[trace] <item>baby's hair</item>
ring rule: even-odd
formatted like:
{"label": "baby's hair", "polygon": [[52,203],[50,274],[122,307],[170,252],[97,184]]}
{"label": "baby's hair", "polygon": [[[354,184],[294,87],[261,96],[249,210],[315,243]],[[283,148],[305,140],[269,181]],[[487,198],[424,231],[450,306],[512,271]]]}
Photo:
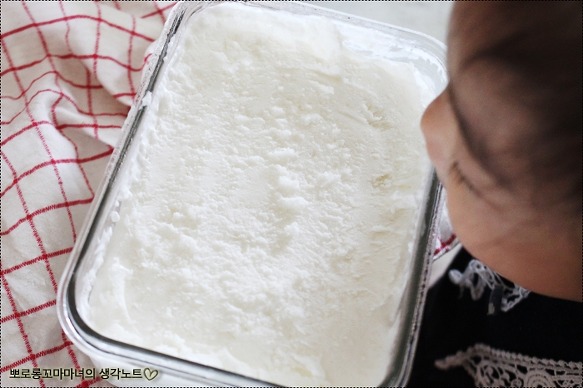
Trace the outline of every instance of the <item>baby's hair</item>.
{"label": "baby's hair", "polygon": [[[456,31],[449,31],[457,36],[465,34],[480,41],[467,51],[460,66],[459,72],[478,69],[488,69],[490,82],[500,84],[490,87],[496,101],[483,101],[489,104],[503,104],[508,120],[502,123],[503,131],[513,131],[507,151],[511,161],[524,164],[518,171],[530,177],[520,183],[528,181],[533,205],[542,207],[557,206],[574,221],[574,215],[581,223],[583,174],[582,161],[583,104],[582,59],[582,3],[578,1],[494,1],[490,2],[469,2],[459,6],[479,8],[463,14],[464,19]],[[517,170],[510,171],[507,155],[493,155],[484,144],[489,128],[485,128],[490,119],[481,117],[481,123],[473,117],[468,118],[456,111],[463,137],[471,153],[507,188],[512,190]],[[454,95],[451,103],[457,111],[456,103]],[[477,132],[473,126],[481,126]]]}

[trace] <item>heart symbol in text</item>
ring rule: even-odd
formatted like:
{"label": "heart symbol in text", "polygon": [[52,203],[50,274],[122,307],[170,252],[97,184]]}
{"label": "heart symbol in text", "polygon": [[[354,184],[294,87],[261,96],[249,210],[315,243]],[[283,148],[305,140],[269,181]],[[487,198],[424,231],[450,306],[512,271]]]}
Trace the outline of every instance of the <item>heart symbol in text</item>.
{"label": "heart symbol in text", "polygon": [[158,370],[149,368],[145,368],[143,372],[145,378],[150,381],[157,377],[159,373]]}

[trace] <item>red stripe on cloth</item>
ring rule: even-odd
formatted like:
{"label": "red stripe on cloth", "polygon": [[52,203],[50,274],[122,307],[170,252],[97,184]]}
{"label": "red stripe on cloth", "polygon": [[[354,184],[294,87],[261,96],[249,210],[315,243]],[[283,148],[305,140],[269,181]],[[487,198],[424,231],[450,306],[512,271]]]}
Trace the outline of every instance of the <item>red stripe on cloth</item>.
{"label": "red stripe on cloth", "polygon": [[[17,312],[7,316],[0,319],[0,323],[4,323],[8,321],[29,315],[35,313],[48,307],[51,307],[56,305],[56,301],[54,298],[53,300],[27,310],[21,312]],[[5,274],[4,272],[3,275]]]}
{"label": "red stripe on cloth", "polygon": [[12,267],[0,270],[0,274],[4,276],[5,275],[22,268],[35,263],[39,261],[46,260],[63,255],[68,254],[72,252],[72,247],[67,248],[41,255],[30,260],[22,262]]}
{"label": "red stripe on cloth", "polygon": [[68,339],[66,335],[62,329],[61,331],[61,337],[63,341],[63,343],[67,345],[66,346],[67,352],[72,362],[73,366],[75,370],[79,370],[80,369],[80,365],[78,361],[77,357],[73,349],[73,344]]}
{"label": "red stripe on cloth", "polygon": [[[74,345],[68,340],[55,347],[44,350],[37,353],[31,353],[26,357],[5,366],[0,369],[0,373],[4,373],[10,370],[26,363],[27,362],[32,361],[35,368],[38,367],[36,361],[37,359],[60,351],[67,347]],[[46,386],[41,378],[40,383],[42,387]]]}
{"label": "red stripe on cloth", "polygon": [[[96,29],[96,36],[94,49],[92,69],[93,69],[93,74],[96,75],[98,74],[98,62],[97,58],[99,51],[99,46],[101,39],[101,26],[102,16],[101,7],[97,6],[98,18]],[[88,109],[91,115],[94,111],[92,94],[90,90],[87,90]],[[96,139],[99,139],[99,133],[94,125],[94,135]],[[91,74],[87,71],[87,83],[89,84],[91,81]],[[93,122],[95,126],[97,123],[97,118],[93,115]]]}
{"label": "red stripe on cloth", "polygon": [[435,249],[433,255],[437,255],[441,253],[445,250],[450,248],[452,243],[456,240],[457,236],[453,234],[445,241],[441,241],[438,243],[440,243],[439,247]]}
{"label": "red stripe on cloth", "polygon": [[[107,151],[90,157],[84,158],[79,158],[61,159],[51,160],[37,165],[26,171],[18,176],[14,178],[13,182],[4,189],[0,194],[1,199],[6,193],[9,190],[19,181],[27,176],[31,175],[36,171],[42,168],[50,165],[67,164],[83,164],[92,161],[97,160],[110,155],[112,153],[112,149]],[[90,185],[88,187],[93,195]]]}
{"label": "red stripe on cloth", "polygon": [[101,381],[103,379],[99,378],[95,378],[91,380],[85,380],[76,386],[77,387],[84,388],[89,387],[94,384]]}
{"label": "red stripe on cloth", "polygon": [[[98,176],[100,163],[86,164],[112,155],[113,147],[95,142],[90,139],[104,137],[104,129],[112,136],[121,128],[121,119],[125,119],[128,109],[114,100],[121,97],[134,99],[137,87],[135,77],[145,66],[138,59],[148,42],[152,42],[158,30],[152,27],[158,23],[157,19],[144,22],[138,17],[118,18],[119,13],[114,14],[113,21],[101,18],[109,15],[103,7],[97,17],[86,15],[66,15],[67,2],[58,1],[63,16],[40,22],[47,15],[32,2],[14,2],[15,9],[19,7],[24,18],[16,29],[0,34],[4,66],[0,73],[8,85],[9,95],[0,96],[6,104],[9,117],[2,121],[3,131],[10,134],[0,140],[2,165],[6,168],[7,184],[0,194],[0,199],[12,189],[14,204],[13,219],[18,221],[0,234],[7,235],[17,227],[22,228],[11,235],[20,245],[30,247],[7,268],[0,267],[1,282],[8,302],[12,299],[10,315],[0,319],[0,323],[8,323],[19,331],[9,342],[23,359],[5,359],[10,365],[2,365],[0,373],[22,365],[45,366],[57,359],[78,369],[80,354],[62,331],[58,335],[55,329],[33,331],[29,323],[39,325],[48,316],[54,320],[56,284],[53,268],[59,268],[74,247],[55,243],[55,236],[77,239],[76,228],[72,221],[72,214],[82,215],[82,209],[73,206],[90,204],[94,196],[92,184]],[[31,303],[26,305],[26,310],[18,311],[20,300],[13,283],[12,273],[38,263],[31,269],[46,278],[45,271],[49,274],[51,286]],[[95,30],[100,31],[92,53],[74,54],[69,39],[83,27],[89,39],[95,38]],[[165,22],[165,11],[174,6],[174,2],[156,4],[144,2],[144,8],[131,7],[132,12],[139,9],[146,13],[156,8],[152,16],[157,15]],[[27,145],[24,140],[36,140],[41,147],[38,158],[21,164]],[[108,80],[110,72],[123,81],[105,89],[97,81]],[[79,386],[88,387],[102,381],[97,378],[80,381]],[[58,72],[69,68],[72,60],[83,61],[84,68],[75,63],[75,71]],[[39,172],[52,183],[44,187],[34,174]],[[120,36],[119,41],[106,40],[106,32]],[[115,2],[106,6],[123,10],[123,3]],[[40,214],[46,214],[47,225],[41,224]],[[45,387],[47,379],[31,383]],[[65,149],[60,149],[64,137],[72,146],[64,143]],[[86,8],[93,16],[92,2]],[[45,230],[47,226],[60,229],[55,231]],[[45,189],[48,197],[39,196]],[[57,53],[48,52],[58,46]],[[126,39],[120,31],[130,34]],[[26,45],[33,47],[28,53]],[[17,47],[18,41],[26,43]],[[65,41],[68,51],[63,51]],[[29,192],[37,193],[29,198]]]}
{"label": "red stripe on cloth", "polygon": [[136,93],[134,92],[130,92],[126,93],[121,93],[113,94],[113,95],[116,99],[118,98],[125,97],[129,97],[127,96],[134,98]]}
{"label": "red stripe on cloth", "polygon": [[41,163],[35,166],[21,174],[15,177],[12,183],[5,188],[0,194],[0,199],[4,196],[6,192],[16,185],[19,181],[44,167],[52,165],[66,164],[73,163],[78,163],[78,159],[54,159],[49,161]]}
{"label": "red stripe on cloth", "polygon": [[[132,72],[132,54],[134,50],[134,40],[136,28],[136,18],[132,16],[132,32],[129,37],[129,45],[127,53],[128,60],[127,75],[128,79],[128,83],[130,87],[130,93],[133,95],[132,98],[136,95],[136,89],[133,81]],[[143,67],[143,64],[140,68],[140,72]]]}
{"label": "red stripe on cloth", "polygon": [[[84,168],[81,163],[77,163],[82,175],[86,186],[89,189],[91,200],[94,196],[94,192],[92,188]],[[70,42],[69,37],[71,29],[68,20],[66,23],[67,28],[66,39],[66,43],[69,51],[73,52]],[[61,134],[70,141],[74,148],[77,159],[79,159],[79,151],[77,143],[73,141],[67,136],[66,136],[61,129]],[[94,114],[92,114],[93,128],[94,134],[97,134],[99,133],[99,126],[97,118]],[[59,123],[58,117],[56,113],[56,109],[57,103],[55,103],[51,112],[53,116],[53,121],[58,129]],[[59,3],[61,11],[64,17],[67,16],[63,4],[61,0]],[[87,87],[87,92],[89,95],[88,101],[91,101],[91,90]],[[73,241],[77,240],[76,239],[76,233],[73,225]],[[87,79],[87,85],[91,85],[91,78],[90,75]],[[94,111],[90,108],[91,113]],[[96,139],[98,136],[96,135]]]}
{"label": "red stripe on cloth", "polygon": [[[127,117],[127,113],[95,113],[91,114],[91,112],[83,110],[79,106],[72,98],[65,94],[61,90],[49,89],[43,89],[35,93],[26,103],[25,107],[10,119],[1,123],[4,125],[11,124],[15,119],[17,117],[24,112],[28,112],[29,105],[31,101],[38,97],[42,94],[47,93],[52,93],[64,98],[74,106],[78,113],[88,116],[105,117],[118,117],[123,118]],[[32,118],[31,118],[32,123],[39,123]]]}
{"label": "red stripe on cloth", "polygon": [[[26,126],[19,130],[15,133],[10,135],[1,141],[0,144],[1,146],[5,146],[9,142],[23,133],[33,128],[38,125],[53,125],[55,124],[49,121],[43,120],[41,121],[36,121],[31,124]],[[66,123],[54,126],[57,130],[61,131],[65,129],[70,128],[82,129],[93,126],[92,124],[82,123]],[[108,125],[103,125],[99,124],[99,129],[120,129],[122,126],[110,124]],[[108,145],[106,146],[110,149],[109,153],[111,153],[112,147]],[[1,122],[2,125],[8,125],[8,122]]]}
{"label": "red stripe on cloth", "polygon": [[173,2],[170,4],[160,7],[157,2],[154,2],[154,6],[156,7],[156,10],[142,16],[143,19],[158,15],[161,17],[163,24],[166,20],[165,11],[173,7],[176,3],[177,2]]}
{"label": "red stripe on cloth", "polygon": [[21,70],[34,66],[46,60],[46,57],[39,60],[36,60],[21,66],[11,66],[7,69],[1,72],[0,71],[0,76],[3,77],[7,74],[11,72],[15,72]]}
{"label": "red stripe on cloth", "polygon": [[[48,273],[53,290],[56,296],[57,290],[57,282],[49,260],[46,258],[47,252],[41,237],[34,223],[34,218],[29,211],[28,206],[22,194],[18,180],[16,180],[17,174],[14,168],[6,156],[3,153],[2,156],[11,171],[13,177],[16,182],[15,187],[25,212],[26,218],[33,232],[34,237],[41,252],[47,273]],[[62,178],[56,164],[51,163],[57,180],[60,193],[63,198],[71,230],[73,241],[76,239],[76,232],[68,197],[65,190]],[[42,31],[33,16],[26,2],[22,2],[23,7],[35,28],[44,51],[47,55],[49,52],[48,46]],[[30,101],[27,97],[21,80],[18,73],[14,73],[14,77],[24,99],[26,112],[31,122],[35,121],[34,117],[30,108]],[[38,124],[34,129],[40,139],[44,149],[51,161],[55,161],[52,152]],[[70,346],[72,345],[65,337],[64,333],[61,330],[61,335],[65,341],[65,346],[68,350],[72,363],[78,367],[77,360]],[[6,58],[10,66],[14,66],[9,50],[4,44]],[[26,349],[34,364],[38,367],[29,342]],[[64,95],[61,91],[59,99],[51,108],[52,112]],[[56,71],[56,66],[49,56],[49,61],[53,71]],[[21,334],[27,343],[28,338],[22,327]],[[43,387],[46,385],[41,377],[38,383]],[[13,306],[13,312],[17,313],[16,306]],[[21,320],[18,316],[16,321],[22,324]],[[53,205],[48,208],[54,208]]]}
{"label": "red stripe on cloth", "polygon": [[[0,236],[7,235],[23,223],[26,222],[32,223],[34,218],[46,212],[63,208],[67,208],[69,213],[69,208],[79,205],[84,205],[89,204],[93,201],[93,197],[84,199],[72,201],[67,201],[60,203],[55,204],[38,209],[31,213],[26,210],[26,216],[16,221],[14,224],[4,231],[0,231]],[[40,238],[36,240],[40,248],[42,244]],[[18,182],[15,186],[18,188]],[[52,283],[57,287],[56,286],[56,282]],[[35,236],[39,233],[35,233]],[[19,194],[20,197],[20,191]]]}
{"label": "red stripe on cloth", "polygon": [[[91,194],[91,200],[94,196],[94,193],[86,173],[86,172],[79,162],[79,167],[83,177],[86,186],[89,190]],[[73,50],[70,41],[70,33],[71,29],[69,21],[66,21],[67,30],[66,37],[66,41],[67,47],[71,53]],[[97,118],[95,115],[92,115],[93,127],[94,134],[98,134],[99,130]],[[87,89],[89,105],[89,110],[94,113],[90,103],[91,99],[91,91],[88,87]],[[77,144],[69,139],[75,150],[75,154],[79,159],[79,152]],[[55,109],[52,110],[53,117],[53,121],[57,126],[59,121],[56,113]],[[59,3],[61,12],[65,18],[67,16],[63,5],[61,0]],[[87,78],[86,76],[86,84],[91,86],[91,76],[86,69]],[[76,239],[76,235],[74,235],[74,242]],[[64,135],[62,131],[60,132]],[[96,67],[96,63],[94,66]]]}
{"label": "red stripe on cloth", "polygon": [[[32,230],[33,235],[40,250],[43,255],[47,253],[39,233],[29,212],[28,206],[25,200],[21,189],[18,183],[15,186],[27,220]],[[45,265],[51,281],[52,286],[56,294],[57,283],[53,272],[50,267],[49,261],[45,259]],[[2,152],[2,156],[14,179],[17,175],[16,171],[11,163],[6,156]],[[14,65],[8,48],[3,44],[6,59],[10,65]],[[38,134],[42,138],[44,147],[52,159],[52,157],[40,130],[37,125],[35,128]],[[30,121],[34,121],[33,115],[29,108],[30,101],[26,101],[26,95],[25,98],[27,115],[29,116]],[[23,91],[22,83],[17,73],[16,72],[15,78],[19,88]],[[60,176],[58,176],[61,192],[63,192],[62,181],[60,181]],[[65,197],[65,201],[67,201],[66,196]]]}
{"label": "red stripe on cloth", "polygon": [[[59,189],[65,203],[69,202],[61,175],[58,168],[54,162],[54,158],[51,150],[47,142],[43,133],[39,127],[34,127],[41,141],[44,149],[48,155],[52,163],[54,173],[57,178]],[[50,53],[47,42],[42,31],[38,26],[37,22],[34,18],[27,4],[24,1],[23,5],[25,10],[31,21],[35,26],[36,31],[45,53]],[[76,233],[72,213],[69,207],[66,206],[67,215],[68,217],[73,239],[74,242],[76,239]],[[51,108],[51,112],[54,114],[55,109],[61,99],[66,95],[61,91],[60,96],[56,101]],[[48,58],[53,71],[57,71],[52,58]],[[51,280],[53,280],[53,273],[47,260],[47,269],[51,276]],[[33,119],[32,112],[28,111],[29,118]],[[55,293],[57,286],[56,281],[55,280],[54,285]],[[24,91],[20,82],[19,83],[19,87]],[[60,87],[59,82],[56,83]]]}
{"label": "red stripe on cloth", "polygon": [[11,100],[15,101],[21,99],[34,85],[34,84],[48,75],[54,76],[72,86],[85,89],[85,88],[96,89],[102,89],[103,87],[99,84],[92,85],[80,84],[66,78],[60,73],[55,71],[47,71],[38,77],[34,79],[24,91],[18,96],[8,96],[4,95],[0,96],[0,99],[4,99]]}
{"label": "red stripe on cloth", "polygon": [[[24,359],[20,360],[13,364],[17,365],[9,365],[1,368],[0,373],[7,371],[11,368],[22,364],[28,361],[32,361],[33,367],[38,367],[38,363],[36,361],[36,355],[32,352],[32,348],[27,334],[24,329],[24,326],[19,315],[14,319],[16,319],[18,328],[22,339],[24,343],[28,356]],[[6,296],[12,309],[12,311],[17,312],[17,307],[13,297],[11,289],[8,284],[4,276],[5,275],[0,275],[0,279],[3,286],[5,290]],[[42,387],[46,387],[42,378],[38,380]]]}
{"label": "red stripe on cloth", "polygon": [[[30,217],[28,206],[24,198],[24,196],[18,182],[14,185],[23,209],[26,215],[23,221],[28,221],[33,233],[34,238],[43,256],[46,255],[42,241],[35,225],[33,221],[33,217]],[[2,152],[1,155],[14,178],[16,176],[16,172],[13,166],[6,156]],[[0,233],[0,235],[9,234],[9,229],[7,231]],[[53,277],[52,282],[56,284]]]}
{"label": "red stripe on cloth", "polygon": [[[113,57],[105,55],[100,55],[95,53],[91,54],[78,54],[71,53],[67,54],[49,54],[45,55],[42,59],[37,60],[21,65],[13,67],[9,67],[5,70],[0,73],[0,76],[4,76],[10,73],[30,68],[42,63],[43,62],[55,58],[63,60],[67,60],[71,59],[78,60],[87,60],[87,59],[95,61],[98,60],[104,60],[112,62],[127,70],[137,72],[141,71],[143,67],[138,67],[134,68],[124,63]],[[81,85],[77,87],[86,87],[86,85]]]}
{"label": "red stripe on cloth", "polygon": [[[103,19],[99,20],[99,19],[93,16],[87,15],[73,15],[62,18],[58,18],[43,22],[35,23],[28,24],[6,32],[1,34],[0,35],[1,39],[5,39],[10,36],[29,29],[36,28],[48,25],[55,24],[65,21],[65,22],[75,20],[86,20],[97,21],[102,22],[108,26],[119,30],[125,32],[131,33],[131,30],[107,20]],[[144,40],[148,42],[153,42],[155,38],[141,34],[142,33],[135,33],[135,36]]]}

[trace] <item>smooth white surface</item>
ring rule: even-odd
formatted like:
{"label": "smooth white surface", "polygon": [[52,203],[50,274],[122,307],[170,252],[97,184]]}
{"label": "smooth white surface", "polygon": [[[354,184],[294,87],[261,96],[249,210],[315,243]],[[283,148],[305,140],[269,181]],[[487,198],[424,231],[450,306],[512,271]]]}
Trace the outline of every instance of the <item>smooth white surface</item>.
{"label": "smooth white surface", "polygon": [[308,3],[367,18],[383,22],[392,24],[425,33],[442,41],[445,41],[448,19],[454,1],[305,1]]}
{"label": "smooth white surface", "polygon": [[95,329],[107,336],[273,382],[288,385],[378,385],[382,380],[390,361],[395,322],[407,272],[408,244],[428,167],[417,123],[423,107],[412,66],[355,53],[341,44],[343,31],[324,19],[297,19],[281,14],[273,15],[232,4],[215,7],[193,26],[158,95],[153,96],[149,126],[129,195],[113,218],[118,223],[91,297],[93,304],[90,319]]}

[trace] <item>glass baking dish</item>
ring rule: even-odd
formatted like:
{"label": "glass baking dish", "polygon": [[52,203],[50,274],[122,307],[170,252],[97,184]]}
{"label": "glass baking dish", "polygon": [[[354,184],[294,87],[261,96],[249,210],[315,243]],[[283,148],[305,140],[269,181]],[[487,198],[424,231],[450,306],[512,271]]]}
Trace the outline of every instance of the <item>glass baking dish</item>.
{"label": "glass baking dish", "polygon": [[[65,332],[74,343],[93,360],[97,369],[117,368],[128,371],[139,370],[139,379],[109,379],[114,385],[125,386],[275,386],[267,382],[133,345],[109,338],[93,330],[85,318],[81,306],[85,305],[92,289],[96,274],[101,264],[102,248],[98,242],[110,233],[119,211],[120,194],[123,190],[122,178],[127,175],[137,152],[136,144],[143,131],[141,123],[147,112],[161,74],[165,72],[167,63],[185,33],[185,26],[192,17],[204,15],[205,10],[222,2],[203,1],[199,2],[179,2],[173,10],[146,70],[140,90],[123,127],[124,136],[111,158],[104,181],[97,192],[86,222],[76,244],[60,284],[58,299],[59,318]],[[349,32],[351,28],[374,30],[377,38],[374,42],[363,42],[355,33],[353,39],[346,33],[344,44],[368,55],[381,56],[388,59],[414,65],[420,81],[427,87],[428,95],[423,97],[425,104],[444,88],[446,81],[443,44],[423,34],[297,2],[248,2],[242,2],[247,7],[258,7],[301,15],[317,15],[333,21]],[[397,332],[394,355],[381,386],[401,386],[406,383],[414,351],[428,280],[429,266],[442,197],[441,188],[432,169],[428,164],[423,200],[418,212],[415,231],[411,233],[410,267],[399,305]]]}

